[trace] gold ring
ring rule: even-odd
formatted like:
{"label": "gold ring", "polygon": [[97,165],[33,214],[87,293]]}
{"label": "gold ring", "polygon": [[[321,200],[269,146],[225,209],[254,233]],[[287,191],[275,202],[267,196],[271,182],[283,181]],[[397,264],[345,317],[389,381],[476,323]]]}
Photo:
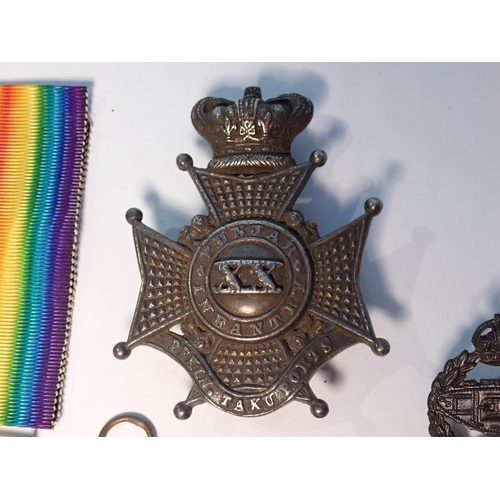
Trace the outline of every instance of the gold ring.
{"label": "gold ring", "polygon": [[106,437],[109,431],[115,426],[119,424],[124,422],[128,422],[133,424],[143,429],[146,433],[148,437],[156,437],[155,431],[152,428],[143,418],[134,415],[128,414],[123,414],[115,417],[108,421],[99,433],[99,437]]}

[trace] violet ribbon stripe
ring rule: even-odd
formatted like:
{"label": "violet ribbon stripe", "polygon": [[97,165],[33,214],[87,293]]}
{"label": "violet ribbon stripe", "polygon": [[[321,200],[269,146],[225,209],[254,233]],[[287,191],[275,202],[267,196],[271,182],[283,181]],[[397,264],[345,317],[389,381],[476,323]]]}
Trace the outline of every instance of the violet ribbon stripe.
{"label": "violet ribbon stripe", "polygon": [[78,222],[86,165],[89,132],[87,87],[36,85],[2,85],[0,89],[0,425],[51,429],[59,417],[73,302]]}

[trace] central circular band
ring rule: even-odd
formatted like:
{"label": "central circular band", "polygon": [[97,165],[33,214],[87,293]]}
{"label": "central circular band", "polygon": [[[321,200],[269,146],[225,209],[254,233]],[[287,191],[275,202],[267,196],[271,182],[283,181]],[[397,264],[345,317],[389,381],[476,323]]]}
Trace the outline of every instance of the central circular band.
{"label": "central circular band", "polygon": [[312,277],[309,257],[302,243],[287,229],[277,224],[262,220],[249,220],[233,222],[214,231],[199,245],[192,258],[188,274],[189,296],[193,308],[202,323],[213,332],[226,338],[253,341],[267,339],[284,331],[301,317],[310,297]]}

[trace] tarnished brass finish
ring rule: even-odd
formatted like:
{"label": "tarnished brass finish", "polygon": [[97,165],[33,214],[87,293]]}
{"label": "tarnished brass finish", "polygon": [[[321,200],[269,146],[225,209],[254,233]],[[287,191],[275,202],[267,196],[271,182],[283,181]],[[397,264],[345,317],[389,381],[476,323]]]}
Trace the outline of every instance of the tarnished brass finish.
{"label": "tarnished brass finish", "polygon": [[[295,136],[307,126],[314,112],[311,100],[297,94],[284,95],[267,101],[262,101],[259,87],[249,87],[243,98],[235,102],[214,98],[203,99],[194,106],[191,119],[197,131],[210,142],[214,156],[206,169],[195,168],[190,155],[182,154],[177,159],[178,168],[188,172],[204,200],[208,214],[194,216],[190,225],[181,229],[176,243],[143,224],[141,211],[134,208],[127,211],[127,219],[132,226],[142,281],[137,305],[128,341],[115,345],[114,354],[119,359],[126,359],[132,349],[140,345],[155,347],[175,359],[189,372],[193,380],[193,387],[186,400],[177,404],[173,411],[178,419],[189,418],[194,406],[207,401],[220,409],[238,416],[259,416],[272,412],[294,399],[310,405],[313,416],[325,417],[329,406],[313,394],[308,382],[318,368],[342,350],[359,342],[369,345],[377,355],[389,353],[388,341],[376,337],[361,294],[358,279],[364,247],[371,221],[382,209],[382,202],[376,198],[366,200],[364,215],[321,239],[315,223],[305,219],[293,206],[313,171],[327,162],[324,151],[313,151],[308,162],[297,166],[290,154],[290,146]],[[170,330],[179,323],[182,334]]]}
{"label": "tarnished brass finish", "polygon": [[105,425],[100,432],[98,437],[106,437],[110,430],[117,425],[127,422],[127,423],[131,423],[143,429],[148,437],[157,437],[155,432],[148,422],[142,418],[136,415],[128,414],[123,414],[115,417],[108,421]]}
{"label": "tarnished brass finish", "polygon": [[470,354],[466,349],[458,356],[449,360],[432,384],[428,402],[429,432],[431,436],[440,437],[453,437],[454,433],[446,418],[451,419],[483,434],[500,435],[500,380],[482,379],[478,382],[474,380],[465,380],[467,374],[479,363],[496,366],[500,366],[500,314],[495,314],[494,318],[479,325],[472,338],[472,342],[476,349]]}

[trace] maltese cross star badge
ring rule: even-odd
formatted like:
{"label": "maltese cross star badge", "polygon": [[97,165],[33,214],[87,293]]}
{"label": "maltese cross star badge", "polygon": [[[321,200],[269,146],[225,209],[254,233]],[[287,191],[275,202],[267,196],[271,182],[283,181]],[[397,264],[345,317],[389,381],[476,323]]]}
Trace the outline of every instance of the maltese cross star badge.
{"label": "maltese cross star badge", "polygon": [[389,352],[389,342],[375,336],[361,293],[358,280],[365,243],[372,218],[382,211],[382,203],[377,197],[366,200],[364,215],[330,234],[320,238],[315,222],[305,220],[294,204],[314,170],[327,162],[324,151],[313,151],[308,162],[297,165],[290,153],[291,142],[309,123],[314,112],[311,100],[297,94],[287,94],[263,102],[259,87],[246,88],[244,97],[235,102],[213,97],[202,99],[193,108],[192,121],[196,129],[211,145],[214,155],[206,169],[195,168],[191,156],[182,153],[177,159],[178,168],[188,172],[204,200],[208,214],[194,216],[190,225],[182,228],[176,243],[143,224],[141,211],[134,208],[127,212],[127,220],[132,225],[142,284],[128,340],[115,345],[114,355],[124,360],[136,346],[147,345],[160,350],[180,363],[192,377],[193,385],[186,399],[175,406],[174,413],[178,419],[188,419],[194,406],[206,402],[236,416],[261,416],[274,411],[293,400],[308,404],[314,417],[325,417],[328,412],[328,404],[315,396],[309,385],[310,378],[326,362],[344,349],[360,342],[369,345],[375,354],[383,356]]}

